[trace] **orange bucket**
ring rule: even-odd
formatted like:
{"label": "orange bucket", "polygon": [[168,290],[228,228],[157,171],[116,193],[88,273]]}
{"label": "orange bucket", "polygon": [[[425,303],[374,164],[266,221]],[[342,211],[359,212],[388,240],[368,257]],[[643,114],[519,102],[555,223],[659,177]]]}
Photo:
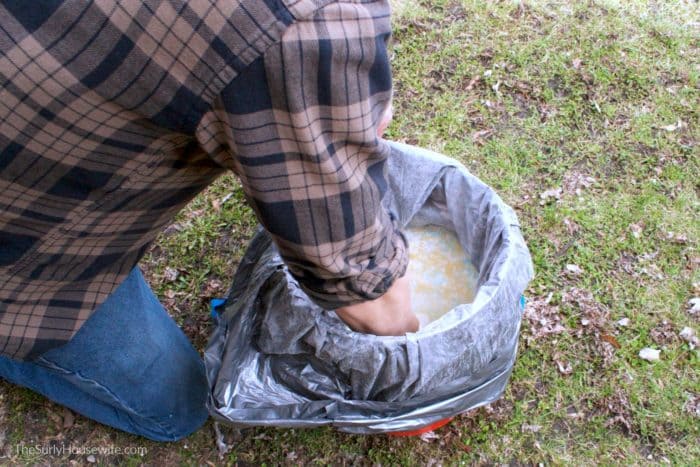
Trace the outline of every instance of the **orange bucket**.
{"label": "orange bucket", "polygon": [[387,433],[390,437],[402,437],[419,436],[423,434],[428,432],[433,431],[447,424],[453,420],[453,417],[448,417],[450,418],[443,419],[415,430],[391,432]]}

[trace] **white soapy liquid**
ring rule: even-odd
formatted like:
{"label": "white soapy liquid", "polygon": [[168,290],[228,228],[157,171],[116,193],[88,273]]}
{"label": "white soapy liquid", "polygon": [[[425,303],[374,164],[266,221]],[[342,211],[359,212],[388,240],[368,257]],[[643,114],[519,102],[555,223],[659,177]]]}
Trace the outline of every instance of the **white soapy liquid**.
{"label": "white soapy liquid", "polygon": [[471,303],[474,299],[478,277],[478,272],[461,246],[457,237],[453,232],[438,226],[426,226],[417,228],[410,228],[404,231],[409,244],[409,264],[408,269],[412,308],[419,320],[422,327],[439,318],[459,304]]}

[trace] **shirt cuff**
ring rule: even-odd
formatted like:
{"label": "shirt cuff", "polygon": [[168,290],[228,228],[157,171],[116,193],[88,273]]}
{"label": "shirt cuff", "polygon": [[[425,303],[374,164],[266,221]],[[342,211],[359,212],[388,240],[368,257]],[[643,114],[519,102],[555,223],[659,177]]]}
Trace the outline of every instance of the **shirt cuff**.
{"label": "shirt cuff", "polygon": [[394,219],[389,226],[390,231],[383,236],[384,240],[379,246],[376,254],[368,259],[367,266],[364,270],[355,276],[333,280],[325,280],[317,284],[313,284],[300,278],[299,283],[301,287],[314,302],[326,310],[334,310],[341,307],[376,299],[385,294],[397,279],[405,275],[408,264],[408,245],[405,236],[399,229]]}

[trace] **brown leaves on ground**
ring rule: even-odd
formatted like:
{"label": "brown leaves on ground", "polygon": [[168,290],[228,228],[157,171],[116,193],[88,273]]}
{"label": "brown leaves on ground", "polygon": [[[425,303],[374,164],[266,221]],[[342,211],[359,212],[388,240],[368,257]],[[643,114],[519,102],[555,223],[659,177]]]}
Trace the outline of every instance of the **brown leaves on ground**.
{"label": "brown leaves on ground", "polygon": [[597,355],[601,357],[603,366],[608,366],[614,360],[615,349],[621,347],[614,335],[614,328],[610,320],[610,313],[608,308],[596,300],[591,292],[575,287],[571,287],[562,295],[562,303],[567,304],[579,312],[581,326],[574,330],[573,334],[577,337],[590,336],[592,339],[593,349]]}
{"label": "brown leaves on ground", "polygon": [[665,320],[660,323],[650,330],[650,337],[655,344],[660,345],[666,345],[670,344],[674,342],[678,339],[677,331],[673,325]]}
{"label": "brown leaves on ground", "polygon": [[195,348],[199,350],[205,348],[210,336],[212,323],[212,319],[208,313],[203,313],[185,317],[181,325],[183,332],[190,340]]}
{"label": "brown leaves on ground", "polygon": [[560,202],[564,197],[581,196],[584,190],[590,188],[597,181],[592,177],[582,172],[575,170],[570,170],[564,175],[562,185],[546,190],[540,194],[540,205],[544,206],[553,202]]}
{"label": "brown leaves on ground", "polygon": [[75,425],[75,415],[70,409],[47,401],[46,412],[49,418],[53,423],[53,429],[56,434],[51,438],[56,439],[63,439],[65,434]]}
{"label": "brown leaves on ground", "polygon": [[71,428],[74,424],[75,420],[75,416],[71,410],[65,407],[63,407],[63,414],[62,419],[63,423],[62,424],[62,428],[67,430]]}
{"label": "brown leaves on ground", "polygon": [[683,120],[679,119],[677,119],[677,121],[671,124],[658,127],[661,129],[668,132],[672,132],[685,129],[688,125]]}
{"label": "brown leaves on ground", "polygon": [[573,373],[573,365],[567,360],[565,356],[564,356],[559,353],[555,353],[553,357],[554,362],[556,365],[558,371],[563,375],[569,375]]}
{"label": "brown leaves on ground", "polygon": [[653,280],[658,281],[662,280],[666,277],[659,266],[655,261],[659,254],[659,251],[649,253],[645,253],[640,255],[635,255],[628,252],[621,252],[620,257],[617,262],[617,270],[621,271],[635,278],[645,276]]}
{"label": "brown leaves on ground", "polygon": [[598,410],[611,417],[605,423],[606,427],[616,426],[622,429],[628,435],[637,436],[633,427],[633,418],[631,410],[631,405],[628,397],[624,390],[618,388],[614,393],[597,402]]}
{"label": "brown leaves on ground", "polygon": [[[221,279],[210,277],[200,287],[200,292],[196,294],[193,290],[181,291],[170,288],[165,290],[161,298],[161,302],[170,316],[177,320],[184,333],[192,342],[195,348],[202,349],[206,346],[211,329],[212,320],[208,311],[210,299],[226,297],[226,287]],[[180,271],[182,277],[187,273]]]}
{"label": "brown leaves on ground", "polygon": [[[609,365],[614,358],[615,350],[621,348],[621,344],[616,340],[614,327],[610,321],[610,313],[607,307],[596,300],[591,292],[577,287],[570,287],[562,293],[561,305],[570,307],[578,312],[580,325],[572,330],[566,326],[559,306],[552,303],[553,294],[543,297],[533,297],[527,304],[523,315],[528,324],[523,333],[528,345],[536,341],[567,332],[580,339],[591,343],[593,353],[601,358],[604,366]],[[567,375],[573,373],[573,366],[566,356],[558,351],[551,356],[560,374]]]}
{"label": "brown leaves on ground", "polygon": [[636,268],[636,264],[637,260],[635,255],[627,252],[621,252],[617,262],[617,266],[614,271],[621,271],[629,275],[633,276],[638,275]]}
{"label": "brown leaves on ground", "polygon": [[700,418],[700,394],[690,393],[684,405],[683,410],[697,418]]}
{"label": "brown leaves on ground", "polygon": [[576,332],[577,337],[581,337],[584,334],[590,334],[600,332],[610,332],[610,314],[608,308],[596,301],[591,292],[577,287],[571,287],[562,294],[562,303],[566,304],[579,311],[581,327]]}
{"label": "brown leaves on ground", "polygon": [[686,245],[689,241],[688,236],[683,233],[671,231],[667,231],[669,232],[665,232],[661,238],[663,240],[680,245]]}
{"label": "brown leaves on ground", "polygon": [[550,293],[546,298],[540,297],[534,297],[527,302],[523,316],[527,321],[529,325],[526,339],[528,344],[551,335],[555,335],[563,333],[566,329],[562,323],[562,318],[559,307],[551,304],[553,294]]}
{"label": "brown leaves on ground", "polygon": [[180,273],[177,269],[170,267],[166,267],[163,272],[163,280],[166,282],[174,282],[179,277]]}
{"label": "brown leaves on ground", "polygon": [[[30,404],[26,403],[23,391],[7,391],[3,385],[8,383],[0,382],[0,454],[3,458],[2,465],[25,465],[29,463],[39,465],[82,465],[89,461],[86,455],[67,450],[68,447],[80,449],[91,447],[128,446],[141,447],[153,452],[164,465],[171,465],[174,461],[168,459],[168,455],[178,455],[178,450],[171,447],[161,451],[150,441],[127,434],[119,432],[79,415],[64,407],[38,396],[33,397]],[[121,465],[134,460],[125,454],[101,454],[92,455],[94,462],[107,465]],[[52,454],[39,453],[38,448],[45,452],[49,449],[56,449]],[[19,447],[34,450],[35,454],[28,454]],[[18,410],[15,405],[20,405],[24,409]],[[11,424],[7,419],[13,419]],[[7,429],[7,436],[3,437]]]}
{"label": "brown leaves on ground", "polygon": [[563,222],[565,227],[568,234],[573,236],[578,234],[580,230],[580,226],[573,220],[567,217],[568,218],[564,218]]}
{"label": "brown leaves on ground", "polygon": [[592,186],[595,182],[594,178],[578,171],[573,170],[568,172],[564,175],[563,186],[563,190],[565,194],[580,196],[584,190]]}
{"label": "brown leaves on ground", "polygon": [[[559,305],[552,304],[552,294],[546,297],[535,297],[528,302],[523,316],[529,324],[525,333],[528,344],[552,335],[557,335],[568,331],[575,337],[581,338],[585,336],[593,338],[594,348],[597,354],[602,357],[604,364],[608,364],[612,361],[615,349],[622,347],[614,336],[614,328],[610,321],[610,313],[607,307],[596,300],[591,292],[577,287],[569,287],[562,295],[561,303],[572,308],[578,312],[580,325],[573,329],[569,329],[565,326]],[[557,354],[553,357],[560,373],[569,375],[572,371],[572,367],[562,356]]]}
{"label": "brown leaves on ground", "polygon": [[218,295],[225,293],[225,289],[223,284],[221,280],[214,278],[210,278],[205,284],[200,297],[209,299],[214,298]]}
{"label": "brown leaves on ground", "polygon": [[480,146],[484,145],[486,140],[490,139],[494,133],[494,129],[485,129],[483,130],[479,130],[472,134],[472,141],[476,144]]}

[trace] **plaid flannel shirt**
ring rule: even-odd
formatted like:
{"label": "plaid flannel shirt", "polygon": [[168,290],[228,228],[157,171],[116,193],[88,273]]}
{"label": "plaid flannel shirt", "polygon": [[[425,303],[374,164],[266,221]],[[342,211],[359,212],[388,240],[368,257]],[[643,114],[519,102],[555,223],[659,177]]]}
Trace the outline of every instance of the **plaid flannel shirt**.
{"label": "plaid flannel shirt", "polygon": [[272,235],[291,272],[315,301],[328,309],[378,297],[406,270],[406,244],[391,215],[380,204],[385,188],[385,161],[389,148],[375,133],[391,97],[391,78],[385,43],[391,33],[387,0],[179,0],[117,1],[1,0],[0,5],[0,354],[27,360],[68,341],[133,268],[158,233],[187,202],[228,168],[236,173],[259,220]]}

